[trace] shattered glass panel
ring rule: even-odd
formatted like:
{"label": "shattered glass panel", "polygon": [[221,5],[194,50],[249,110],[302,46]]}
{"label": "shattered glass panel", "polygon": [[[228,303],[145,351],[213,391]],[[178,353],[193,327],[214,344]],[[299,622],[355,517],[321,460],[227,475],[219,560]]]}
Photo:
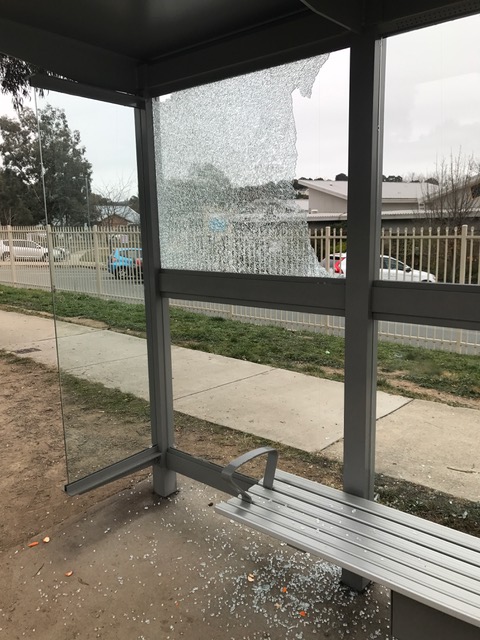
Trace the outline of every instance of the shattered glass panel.
{"label": "shattered glass panel", "polygon": [[303,97],[309,97],[317,75],[328,57],[323,55],[294,63],[178,92],[160,99],[155,104],[155,135],[162,266],[166,268],[241,273],[327,277],[327,272],[321,267],[311,246],[307,223],[307,210],[299,206],[293,187],[297,155],[292,93],[298,89]]}

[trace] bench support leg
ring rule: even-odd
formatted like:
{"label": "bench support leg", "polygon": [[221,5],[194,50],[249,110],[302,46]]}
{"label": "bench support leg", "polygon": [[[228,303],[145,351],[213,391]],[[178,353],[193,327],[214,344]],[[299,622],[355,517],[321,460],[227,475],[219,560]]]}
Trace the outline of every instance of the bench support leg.
{"label": "bench support leg", "polygon": [[361,592],[370,584],[370,581],[356,574],[344,569],[342,572],[342,583],[352,589],[356,591]]}
{"label": "bench support leg", "polygon": [[392,625],[392,637],[396,640],[477,640],[480,636],[480,628],[467,623],[395,592],[391,592],[391,599]]}

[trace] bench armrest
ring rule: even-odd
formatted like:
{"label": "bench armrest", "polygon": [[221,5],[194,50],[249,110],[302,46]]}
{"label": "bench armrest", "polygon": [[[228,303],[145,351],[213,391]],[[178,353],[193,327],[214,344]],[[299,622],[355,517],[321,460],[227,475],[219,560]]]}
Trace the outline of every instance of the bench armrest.
{"label": "bench armrest", "polygon": [[222,471],[221,475],[235,490],[246,502],[252,502],[251,495],[246,491],[240,488],[233,479],[233,475],[241,466],[259,456],[263,455],[267,455],[267,459],[263,483],[264,487],[268,489],[272,489],[278,458],[278,451],[270,447],[261,447],[248,452],[235,459],[226,466]]}

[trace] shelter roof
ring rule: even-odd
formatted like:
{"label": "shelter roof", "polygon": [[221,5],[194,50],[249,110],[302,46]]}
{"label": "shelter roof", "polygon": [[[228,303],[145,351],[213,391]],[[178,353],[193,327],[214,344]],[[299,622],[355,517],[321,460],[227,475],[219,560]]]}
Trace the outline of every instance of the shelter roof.
{"label": "shelter roof", "polygon": [[217,0],[85,0],[76,3],[53,0],[3,0],[0,9],[0,35],[1,51],[75,81],[96,87],[134,95],[161,95],[176,89],[195,85],[350,46],[356,33],[367,30],[378,35],[393,34],[480,11],[480,0],[412,0],[401,2],[394,0],[344,0],[244,0],[237,2]]}

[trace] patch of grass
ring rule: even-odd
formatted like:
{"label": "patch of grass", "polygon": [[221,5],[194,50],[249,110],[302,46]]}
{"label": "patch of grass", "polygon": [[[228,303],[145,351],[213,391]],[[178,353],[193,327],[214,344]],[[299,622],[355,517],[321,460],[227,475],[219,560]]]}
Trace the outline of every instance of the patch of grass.
{"label": "patch of grass", "polygon": [[[343,381],[344,359],[344,338],[303,331],[293,331],[277,327],[251,324],[199,314],[171,307],[170,316],[172,344],[180,346],[324,378]],[[394,380],[410,382],[413,388],[401,388],[402,395],[413,397],[425,397],[427,390],[434,390],[461,398],[480,399],[480,357],[464,355],[380,341],[378,349],[379,388],[392,392],[398,392]],[[111,329],[145,336],[145,309],[143,304],[132,304],[96,298],[83,294],[60,292],[55,294],[55,312],[59,318],[86,318],[102,322]],[[18,289],[0,285],[0,304],[3,308],[53,313],[52,295],[48,292],[28,289]]]}
{"label": "patch of grass", "polygon": [[143,304],[130,304],[109,300],[105,300],[84,294],[69,292],[56,292],[54,296],[49,292],[39,290],[14,288],[0,285],[0,305],[6,308],[20,311],[24,310],[43,313],[55,313],[60,318],[84,318],[103,322],[110,328],[125,332],[134,332],[145,335],[145,309]]}
{"label": "patch of grass", "polygon": [[444,351],[380,342],[378,348],[378,365],[380,377],[382,372],[395,373],[397,378],[411,382],[417,386],[427,389],[433,389],[466,398],[480,398],[480,360],[478,356],[458,354]]}
{"label": "patch of grass", "polygon": [[324,367],[342,370],[344,365],[344,341],[340,338],[302,331],[297,332],[277,327],[243,323],[227,319],[220,319],[171,308],[171,331],[173,343],[177,345],[280,368],[325,377]]}
{"label": "patch of grass", "polygon": [[65,372],[61,372],[60,376],[62,389],[68,394],[68,400],[69,404],[74,404],[79,407],[83,406],[88,409],[95,408],[96,410],[105,412],[115,416],[121,416],[126,419],[132,419],[139,422],[150,421],[150,407],[149,402],[132,394],[123,392],[118,389],[109,388],[99,383],[94,383],[74,376]]}
{"label": "patch of grass", "polygon": [[480,502],[474,502],[454,497],[451,495],[409,482],[377,474],[375,484],[376,498],[378,502],[399,510],[445,526],[463,532],[480,537]]}

